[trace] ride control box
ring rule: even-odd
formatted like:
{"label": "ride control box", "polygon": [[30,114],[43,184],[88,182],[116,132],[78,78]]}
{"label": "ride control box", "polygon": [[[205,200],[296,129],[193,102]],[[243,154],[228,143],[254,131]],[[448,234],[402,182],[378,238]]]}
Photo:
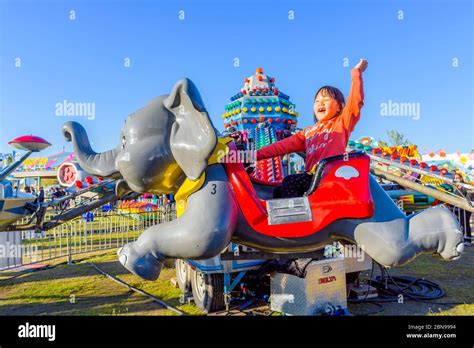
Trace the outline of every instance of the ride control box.
{"label": "ride control box", "polygon": [[345,313],[347,306],[345,269],[345,261],[343,257],[336,257],[338,258],[325,259],[318,261],[312,261],[306,268],[306,277],[302,278],[288,274],[275,272],[271,275],[270,290],[271,294],[270,298],[272,310],[283,313],[287,315],[335,315]]}

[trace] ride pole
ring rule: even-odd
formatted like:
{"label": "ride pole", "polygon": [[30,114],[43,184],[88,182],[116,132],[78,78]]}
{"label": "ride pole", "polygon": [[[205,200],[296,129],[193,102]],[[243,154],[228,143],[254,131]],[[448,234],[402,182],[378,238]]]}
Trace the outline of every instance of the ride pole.
{"label": "ride pole", "polygon": [[419,184],[413,182],[397,176],[383,170],[376,168],[371,168],[371,172],[375,175],[393,182],[397,183],[403,187],[408,188],[432,197],[438,200],[471,212],[474,212],[474,207],[469,204],[467,200],[452,196],[448,194],[432,188]]}
{"label": "ride pole", "polygon": [[70,228],[69,230],[68,228],[68,236],[67,240],[68,248],[68,259],[67,263],[68,265],[72,265],[73,264],[72,259],[72,225],[70,224],[68,224]]}

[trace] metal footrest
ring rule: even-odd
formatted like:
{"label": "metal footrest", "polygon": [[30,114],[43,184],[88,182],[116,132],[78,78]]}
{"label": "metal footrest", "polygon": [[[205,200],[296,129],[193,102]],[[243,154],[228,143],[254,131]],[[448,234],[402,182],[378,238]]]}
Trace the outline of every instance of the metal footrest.
{"label": "metal footrest", "polygon": [[266,201],[267,205],[268,221],[268,225],[273,225],[312,221],[312,215],[308,197],[295,197],[293,198],[271,199]]}

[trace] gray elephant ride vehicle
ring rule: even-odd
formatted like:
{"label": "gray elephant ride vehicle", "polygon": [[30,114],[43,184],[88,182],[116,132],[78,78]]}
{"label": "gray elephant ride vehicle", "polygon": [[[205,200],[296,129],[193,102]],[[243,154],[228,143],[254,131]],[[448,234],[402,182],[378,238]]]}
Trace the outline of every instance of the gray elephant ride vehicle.
{"label": "gray elephant ride vehicle", "polygon": [[90,174],[118,179],[115,189],[118,195],[132,193],[175,194],[177,205],[177,219],[148,228],[135,242],[129,243],[118,250],[119,260],[126,269],[144,279],[153,280],[158,279],[165,259],[199,260],[215,258],[233,243],[252,248],[266,255],[291,255],[315,252],[336,241],[346,244],[355,244],[374,260],[385,267],[394,267],[408,262],[421,253],[431,253],[449,261],[459,258],[463,249],[462,236],[458,222],[448,210],[439,207],[427,209],[417,214],[405,216],[369,172],[369,158],[365,153],[356,152],[324,159],[319,163],[310,188],[304,196],[288,199],[272,199],[270,188],[252,182],[242,163],[232,160],[237,149],[231,138],[220,138],[210,119],[196,86],[187,78],[177,82],[170,94],[157,97],[128,117],[121,131],[117,148],[99,154],[92,150],[85,129],[77,122],[66,122],[61,130],[68,141],[72,141],[79,165]]}

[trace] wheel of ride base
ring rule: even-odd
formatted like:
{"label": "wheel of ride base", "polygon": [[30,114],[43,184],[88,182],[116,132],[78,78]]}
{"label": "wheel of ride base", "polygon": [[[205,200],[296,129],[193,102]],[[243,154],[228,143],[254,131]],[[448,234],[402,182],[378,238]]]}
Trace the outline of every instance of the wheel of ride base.
{"label": "wheel of ride base", "polygon": [[222,274],[206,274],[197,270],[192,270],[191,275],[192,292],[194,301],[197,307],[206,313],[209,313],[223,309],[225,307],[223,287],[224,287],[223,276]]}
{"label": "wheel of ride base", "polygon": [[191,272],[192,270],[188,263],[181,259],[176,259],[175,263],[175,267],[176,277],[179,289],[180,289],[183,294],[189,293],[191,290]]}

